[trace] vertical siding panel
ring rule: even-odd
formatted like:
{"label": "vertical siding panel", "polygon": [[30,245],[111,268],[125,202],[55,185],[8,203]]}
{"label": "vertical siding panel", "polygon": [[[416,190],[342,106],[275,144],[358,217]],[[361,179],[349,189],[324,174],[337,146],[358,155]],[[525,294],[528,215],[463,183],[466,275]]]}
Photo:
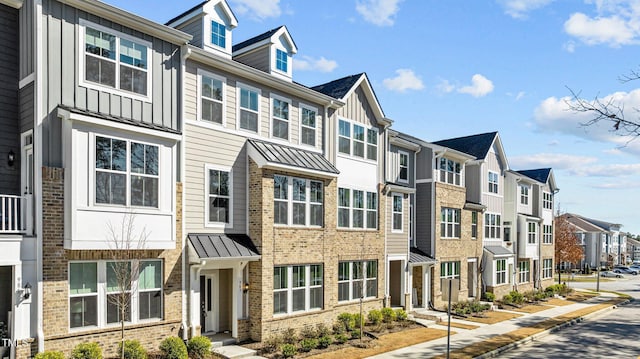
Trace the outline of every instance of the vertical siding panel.
{"label": "vertical siding panel", "polygon": [[97,90],[91,89],[87,89],[87,110],[97,112],[99,111],[99,94]]}
{"label": "vertical siding panel", "polygon": [[167,127],[174,128],[177,128],[172,125],[172,111],[171,113],[172,105],[172,100],[171,77],[170,70],[166,70],[167,65],[171,63],[171,50],[172,46],[168,43],[162,42],[159,50],[161,51],[162,59],[160,64],[162,69],[165,69],[161,74],[160,80],[161,94],[162,113],[159,113],[158,116],[154,116],[154,122]]}
{"label": "vertical siding panel", "polygon": [[118,117],[122,116],[121,115],[121,107],[122,105],[121,96],[117,95],[111,95],[110,100],[110,111],[111,115]]}
{"label": "vertical siding panel", "polygon": [[61,88],[62,90],[61,71],[62,67],[61,62],[62,53],[61,49],[62,37],[62,31],[60,18],[62,13],[62,5],[56,1],[53,1],[50,8],[51,12],[48,17],[49,31],[49,54],[47,63],[50,82],[48,89],[49,98],[47,104],[46,109],[48,113],[51,113],[61,101]]}
{"label": "vertical siding panel", "polygon": [[126,97],[122,97],[121,102],[122,103],[121,107],[122,111],[121,116],[125,118],[131,118],[132,116],[132,99]]}
{"label": "vertical siding panel", "polygon": [[227,93],[227,106],[226,110],[227,128],[235,129],[237,125],[237,110],[236,112],[237,104],[237,92],[236,81],[227,79],[227,84],[228,88]]}
{"label": "vertical siding panel", "polygon": [[153,91],[152,106],[153,114],[152,123],[159,125],[162,123],[162,118],[165,114],[162,114],[163,109],[162,105],[163,97],[163,84],[162,80],[163,74],[163,65],[162,44],[160,40],[154,39],[152,45],[153,49],[152,60],[152,93]]}
{"label": "vertical siding panel", "polygon": [[155,123],[154,119],[160,117],[161,119],[162,115],[160,114],[154,113],[152,103],[150,103],[145,101],[140,103],[142,108],[141,107],[142,122],[145,123]]}
{"label": "vertical siding panel", "polygon": [[63,10],[62,35],[62,53],[65,58],[63,59],[62,64],[61,75],[63,79],[61,92],[62,94],[62,104],[69,106],[74,106],[75,88],[76,81],[70,81],[70,79],[74,79],[78,76],[78,71],[76,71],[78,59],[77,58],[76,48],[77,40],[76,36],[77,32],[75,26],[75,9],[69,6],[64,6]]}
{"label": "vertical siding panel", "polygon": [[168,74],[169,78],[168,85],[170,89],[171,112],[170,113],[171,117],[170,122],[167,122],[171,128],[182,130],[184,127],[181,122],[183,120],[179,117],[178,112],[180,105],[178,99],[182,89],[179,89],[180,84],[178,70],[181,66],[180,59],[181,52],[179,47],[173,47],[172,44],[170,49],[171,53],[171,68]]}
{"label": "vertical siding panel", "polygon": [[136,121],[140,122],[142,119],[142,106],[141,101],[137,100],[132,100],[132,109],[131,118]]}
{"label": "vertical siding panel", "polygon": [[98,103],[99,108],[99,112],[105,114],[110,114],[110,108],[111,110],[110,101],[110,97],[111,97],[110,93],[106,92],[100,92],[99,95],[99,105]]}

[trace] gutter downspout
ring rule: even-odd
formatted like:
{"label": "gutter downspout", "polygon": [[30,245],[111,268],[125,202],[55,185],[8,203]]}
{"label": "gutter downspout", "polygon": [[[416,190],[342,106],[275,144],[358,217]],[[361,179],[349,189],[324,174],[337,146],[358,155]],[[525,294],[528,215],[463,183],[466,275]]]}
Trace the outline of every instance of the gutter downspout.
{"label": "gutter downspout", "polygon": [[383,127],[384,137],[384,144],[383,167],[383,180],[384,186],[382,192],[385,197],[385,207],[384,212],[385,216],[384,245],[385,277],[385,287],[384,302],[386,307],[392,307],[389,299],[389,280],[388,251],[387,247],[388,237],[387,218],[389,207],[387,200],[388,188],[386,184],[387,168],[387,155],[389,151],[388,132],[388,128],[391,126],[388,124]]}
{"label": "gutter downspout", "polygon": [[184,216],[184,207],[186,202],[185,185],[186,166],[185,161],[186,157],[185,153],[186,149],[185,132],[185,98],[184,91],[185,87],[186,59],[191,55],[191,51],[186,43],[180,48],[181,54],[181,62],[180,97],[179,101],[180,105],[180,121],[182,132],[182,139],[180,145],[180,179],[182,183],[181,204],[182,202],[181,211],[182,213],[181,218],[182,256],[182,280],[183,284],[182,297],[182,321],[181,325],[182,333],[182,340],[188,339],[188,317],[187,308],[189,308],[187,301],[193,297],[187,294],[186,288],[191,286],[190,273],[187,263],[187,250],[186,222]]}
{"label": "gutter downspout", "polygon": [[34,173],[35,177],[34,182],[35,203],[36,237],[36,267],[37,289],[37,307],[36,311],[38,352],[44,352],[43,308],[44,304],[43,295],[43,247],[42,218],[43,213],[42,198],[42,155],[43,151],[42,140],[42,127],[43,91],[42,87],[43,79],[43,61],[41,51],[43,47],[42,12],[42,0],[34,0],[33,6],[34,8],[33,20],[35,23],[35,43],[34,54],[35,62],[34,67],[35,75],[35,90],[34,101],[35,105],[34,128],[34,135],[36,140],[34,142]]}
{"label": "gutter downspout", "polygon": [[[513,240],[514,262],[514,270],[512,274],[513,286],[513,290],[518,291],[518,284],[516,278],[518,270],[519,260],[519,235],[520,231],[518,231],[518,212],[517,208],[518,204],[518,185],[522,179],[520,178],[515,178],[515,192],[513,208],[512,210],[515,215],[512,222],[512,230],[515,225],[515,240]],[[505,180],[507,177],[505,174]],[[540,258],[540,252],[538,257]],[[513,236],[513,233],[510,234]],[[537,247],[540,248],[540,246]]]}

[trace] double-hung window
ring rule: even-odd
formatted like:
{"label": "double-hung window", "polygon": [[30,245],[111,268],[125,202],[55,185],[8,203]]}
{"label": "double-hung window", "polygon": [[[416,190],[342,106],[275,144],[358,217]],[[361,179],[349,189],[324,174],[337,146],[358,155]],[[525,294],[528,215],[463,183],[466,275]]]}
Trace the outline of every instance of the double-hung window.
{"label": "double-hung window", "polygon": [[488,174],[488,191],[491,193],[498,193],[498,189],[499,179],[498,173],[489,171]]}
{"label": "double-hung window", "polygon": [[343,120],[339,120],[338,143],[338,152],[349,155],[351,154],[351,124],[348,122]]}
{"label": "double-hung window", "polygon": [[553,242],[553,226],[551,225],[543,225],[543,244],[552,244]]}
{"label": "double-hung window", "polygon": [[378,135],[378,131],[374,129],[368,129],[367,132],[367,159],[374,161],[378,160],[377,159],[377,149]]}
{"label": "double-hung window", "polygon": [[546,209],[553,209],[553,194],[549,192],[543,192],[543,208]]}
{"label": "double-hung window", "polygon": [[131,322],[131,286],[133,279],[133,275],[130,261],[118,261],[116,262],[106,262],[106,279],[107,283],[106,287],[107,305],[107,323],[120,323],[122,316],[121,309],[124,308],[124,318],[126,322]]}
{"label": "double-hung window", "polygon": [[[456,279],[460,280],[460,261],[449,261],[447,262],[441,262],[440,268],[440,272],[441,286],[443,283],[442,279]],[[458,286],[460,287],[460,282],[458,282]]]}
{"label": "double-hung window", "polygon": [[290,101],[282,98],[276,97],[272,97],[272,137],[287,140],[289,139],[289,117]]}
{"label": "double-hung window", "polygon": [[239,123],[238,127],[241,129],[257,133],[259,125],[259,105],[260,91],[237,82],[238,90],[238,97],[240,98],[238,111]]}
{"label": "double-hung window", "polygon": [[145,207],[158,207],[159,165],[159,150],[158,146],[99,136],[95,136],[95,204],[127,205]]}
{"label": "double-hung window", "polygon": [[365,127],[355,124],[353,124],[353,135],[352,139],[353,143],[352,145],[353,149],[353,156],[359,157],[361,158],[365,158]]}
{"label": "double-hung window", "polygon": [[461,185],[461,165],[459,162],[449,159],[442,157],[439,162],[438,160],[439,180],[441,182],[456,185]]}
{"label": "double-hung window", "polygon": [[518,282],[521,283],[525,283],[530,281],[530,262],[527,260],[523,261],[519,261],[518,264]]}
{"label": "double-hung window", "polygon": [[536,244],[537,242],[537,227],[536,223],[532,222],[528,222],[527,225],[527,232],[528,244]]}
{"label": "double-hung window", "polygon": [[295,265],[293,266],[280,266],[274,267],[274,314],[285,314],[322,309],[323,305],[323,269],[322,265]]}
{"label": "double-hung window", "polygon": [[151,43],[96,24],[81,20],[80,24],[84,32],[84,55],[82,59],[84,63],[84,73],[82,79],[87,84],[95,84],[112,89],[126,91],[146,98],[150,95],[148,90],[151,72],[148,60],[151,56]]}
{"label": "double-hung window", "polygon": [[529,201],[529,186],[523,185],[521,186],[520,187],[520,203],[524,205],[528,205]]}
{"label": "double-hung window", "polygon": [[460,224],[460,218],[461,213],[460,209],[448,208],[441,208],[441,221],[440,232],[441,238],[460,238],[461,227]]}
{"label": "double-hung window", "polygon": [[215,21],[211,21],[211,43],[214,45],[224,49],[226,48],[226,25],[222,24]]}
{"label": "double-hung window", "polygon": [[274,175],[274,224],[306,226],[323,226],[323,183],[320,181],[316,181],[300,178],[278,175]]}
{"label": "double-hung window", "polygon": [[408,182],[409,178],[409,157],[408,153],[404,152],[400,152],[398,153],[399,157],[398,180],[401,182]]}
{"label": "double-hung window", "polygon": [[498,214],[489,213],[485,213],[485,239],[501,239],[501,216]]}
{"label": "double-hung window", "polygon": [[472,239],[476,239],[477,238],[478,230],[478,212],[474,211],[472,212],[471,213],[471,237]]}
{"label": "double-hung window", "polygon": [[543,259],[542,276],[542,278],[552,278],[553,274],[553,260],[551,259]]}
{"label": "double-hung window", "polygon": [[69,268],[69,282],[70,328],[90,327],[98,325],[98,284],[97,263],[93,262],[81,262],[77,263],[70,263]]}
{"label": "double-hung window", "polygon": [[377,151],[378,133],[376,129],[368,129],[361,125],[340,119],[338,126],[338,152],[344,154],[351,155],[355,157],[376,161],[377,159]]}
{"label": "double-hung window", "polygon": [[301,118],[300,141],[303,145],[316,146],[316,122],[317,110],[300,104]]}
{"label": "double-hung window", "polygon": [[206,185],[207,217],[207,224],[227,224],[231,223],[232,203],[232,174],[230,169],[215,168],[206,166],[206,178],[208,185]]}
{"label": "double-hung window", "polygon": [[507,280],[506,259],[499,259],[497,260],[496,261],[496,284],[503,284],[507,283]]}
{"label": "double-hung window", "polygon": [[378,270],[376,261],[354,261],[352,262],[339,262],[338,275],[338,301],[344,301],[355,300],[360,298],[377,297],[377,274]]}
{"label": "double-hung window", "polygon": [[200,80],[200,115],[200,120],[213,123],[223,124],[224,118],[224,92],[225,80],[224,78],[208,74],[201,73],[199,78]]}
{"label": "double-hung window", "polygon": [[375,229],[377,225],[377,193],[360,190],[344,188],[338,188],[338,227],[342,228],[367,229]]}
{"label": "double-hung window", "polygon": [[288,71],[288,56],[287,52],[284,51],[279,49],[276,49],[276,69],[283,72],[287,73]]}
{"label": "double-hung window", "polygon": [[392,194],[392,231],[397,232],[403,232],[403,194]]}
{"label": "double-hung window", "polygon": [[138,291],[139,313],[139,317],[141,320],[158,318],[158,319],[162,317],[162,265],[161,261],[142,261],[139,266]]}

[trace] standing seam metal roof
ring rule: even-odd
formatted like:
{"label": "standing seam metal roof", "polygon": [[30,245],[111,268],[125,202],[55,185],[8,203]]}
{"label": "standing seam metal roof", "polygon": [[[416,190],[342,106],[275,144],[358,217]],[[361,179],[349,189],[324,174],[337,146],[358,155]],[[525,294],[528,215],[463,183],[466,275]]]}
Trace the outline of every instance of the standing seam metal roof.
{"label": "standing seam metal roof", "polygon": [[239,257],[260,257],[259,253],[249,237],[243,234],[188,234],[188,238],[199,258],[206,259],[216,258],[221,259]]}
{"label": "standing seam metal roof", "polygon": [[268,162],[277,163],[283,165],[313,170],[335,174],[339,173],[338,169],[331,164],[322,154],[292,147],[251,139],[246,141],[251,144]]}

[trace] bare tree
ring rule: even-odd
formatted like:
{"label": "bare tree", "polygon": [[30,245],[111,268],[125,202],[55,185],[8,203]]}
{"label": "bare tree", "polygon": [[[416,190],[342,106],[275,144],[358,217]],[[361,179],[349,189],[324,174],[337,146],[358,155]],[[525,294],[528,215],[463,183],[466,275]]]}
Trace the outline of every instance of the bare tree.
{"label": "bare tree", "polygon": [[[575,264],[584,258],[584,252],[582,246],[579,244],[573,228],[566,216],[562,216],[558,214],[555,219],[555,229],[554,233],[555,241],[555,260],[558,265],[564,262]],[[560,271],[558,271],[559,281],[560,283]]]}
{"label": "bare tree", "polygon": [[124,327],[126,322],[131,320],[131,299],[132,285],[139,271],[139,261],[142,257],[148,235],[145,228],[137,232],[135,226],[135,213],[124,213],[119,225],[115,225],[108,221],[108,229],[109,257],[112,261],[107,262],[107,313],[108,321],[120,323],[121,331],[120,358],[124,359]]}
{"label": "bare tree", "polygon": [[[623,136],[631,136],[630,141],[640,136],[640,109],[634,108],[631,110],[635,113],[636,117],[629,119],[625,117],[625,104],[616,100],[612,95],[610,98],[602,98],[596,95],[593,100],[589,101],[581,97],[581,93],[568,88],[571,94],[571,99],[566,102],[569,108],[573,111],[580,113],[587,113],[592,115],[590,120],[581,124],[583,126],[589,126],[601,123],[608,123],[611,127],[611,131]],[[637,80],[640,80],[640,72],[636,70],[632,70],[628,74],[620,76],[618,79],[621,83],[625,83]]]}

